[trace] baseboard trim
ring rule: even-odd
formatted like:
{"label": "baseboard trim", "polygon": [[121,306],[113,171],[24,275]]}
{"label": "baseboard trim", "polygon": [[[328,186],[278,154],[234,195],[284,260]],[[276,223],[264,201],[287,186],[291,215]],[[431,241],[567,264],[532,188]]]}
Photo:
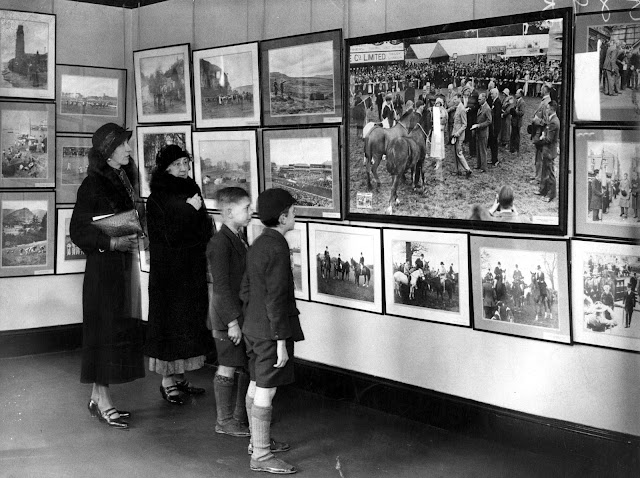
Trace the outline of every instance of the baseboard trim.
{"label": "baseboard trim", "polygon": [[5,358],[29,355],[75,350],[81,347],[82,341],[82,324],[70,324],[57,326],[15,330],[9,331],[0,331],[0,358]]}
{"label": "baseboard trim", "polygon": [[507,409],[348,370],[295,358],[296,387],[333,399],[352,402],[356,404],[465,435],[495,441],[532,452],[556,455],[577,455],[587,462],[601,465],[607,463],[622,476],[640,476],[640,450],[640,437],[596,428],[565,421],[547,418]]}

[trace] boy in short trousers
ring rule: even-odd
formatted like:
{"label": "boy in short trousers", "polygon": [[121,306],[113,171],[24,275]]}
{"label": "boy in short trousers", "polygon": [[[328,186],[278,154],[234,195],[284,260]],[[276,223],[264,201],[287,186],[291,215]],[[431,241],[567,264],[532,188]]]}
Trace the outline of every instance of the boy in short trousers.
{"label": "boy in short trousers", "polygon": [[295,227],[294,198],[284,189],[274,188],[264,191],[258,198],[258,215],[266,228],[254,242],[247,254],[246,270],[242,283],[240,296],[244,305],[244,324],[242,329],[249,359],[250,383],[246,399],[246,406],[251,425],[251,438],[250,449],[252,453],[250,464],[251,470],[279,474],[291,474],[297,471],[293,466],[274,456],[273,452],[286,451],[290,446],[271,440],[270,428],[272,413],[272,401],[278,387],[292,383],[294,379],[294,366],[292,361],[294,350],[294,342],[304,339],[295,302],[293,274],[291,268],[289,247],[284,235]]}

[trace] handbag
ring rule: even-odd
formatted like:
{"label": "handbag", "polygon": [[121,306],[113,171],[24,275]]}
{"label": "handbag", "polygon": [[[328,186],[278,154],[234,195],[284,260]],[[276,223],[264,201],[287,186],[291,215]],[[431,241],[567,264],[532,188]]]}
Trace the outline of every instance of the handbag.
{"label": "handbag", "polygon": [[132,234],[136,234],[144,237],[144,235],[137,209],[133,209],[118,213],[94,217],[91,223],[106,234],[112,237],[120,237]]}

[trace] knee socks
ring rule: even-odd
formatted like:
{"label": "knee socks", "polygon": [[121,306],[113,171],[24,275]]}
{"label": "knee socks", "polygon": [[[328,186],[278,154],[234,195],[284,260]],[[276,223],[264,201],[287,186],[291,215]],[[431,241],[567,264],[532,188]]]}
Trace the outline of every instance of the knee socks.
{"label": "knee socks", "polygon": [[233,418],[233,408],[234,410],[233,397],[234,380],[235,379],[216,374],[214,380],[214,392],[216,403],[217,419],[217,423],[223,425]]}
{"label": "knee socks", "polygon": [[250,381],[249,376],[245,371],[242,370],[237,373],[236,384],[237,389],[236,394],[236,401],[233,416],[239,423],[245,424],[249,422],[248,416],[249,418],[251,416],[246,407],[246,398],[248,386]]}
{"label": "knee socks", "polygon": [[270,428],[272,412],[272,407],[260,407],[254,404],[251,409],[251,437],[253,449],[252,459],[258,460],[270,455]]}

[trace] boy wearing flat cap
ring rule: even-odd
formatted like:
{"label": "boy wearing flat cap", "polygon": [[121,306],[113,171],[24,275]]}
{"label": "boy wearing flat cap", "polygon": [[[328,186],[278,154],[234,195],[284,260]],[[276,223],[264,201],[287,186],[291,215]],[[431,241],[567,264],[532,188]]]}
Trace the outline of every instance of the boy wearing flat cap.
{"label": "boy wearing flat cap", "polygon": [[250,383],[246,399],[246,407],[251,426],[251,441],[249,448],[251,455],[250,468],[255,471],[262,471],[275,474],[291,474],[297,471],[293,466],[275,457],[273,453],[289,450],[289,446],[271,439],[270,428],[272,412],[272,400],[278,387],[292,383],[294,379],[293,358],[294,342],[304,340],[295,301],[293,276],[291,267],[289,247],[284,235],[295,227],[294,205],[295,199],[284,189],[274,188],[265,191],[258,196],[257,206],[259,218],[266,228],[249,249],[247,254],[245,274],[242,281],[240,293],[244,311],[244,322],[242,330],[249,360]]}

